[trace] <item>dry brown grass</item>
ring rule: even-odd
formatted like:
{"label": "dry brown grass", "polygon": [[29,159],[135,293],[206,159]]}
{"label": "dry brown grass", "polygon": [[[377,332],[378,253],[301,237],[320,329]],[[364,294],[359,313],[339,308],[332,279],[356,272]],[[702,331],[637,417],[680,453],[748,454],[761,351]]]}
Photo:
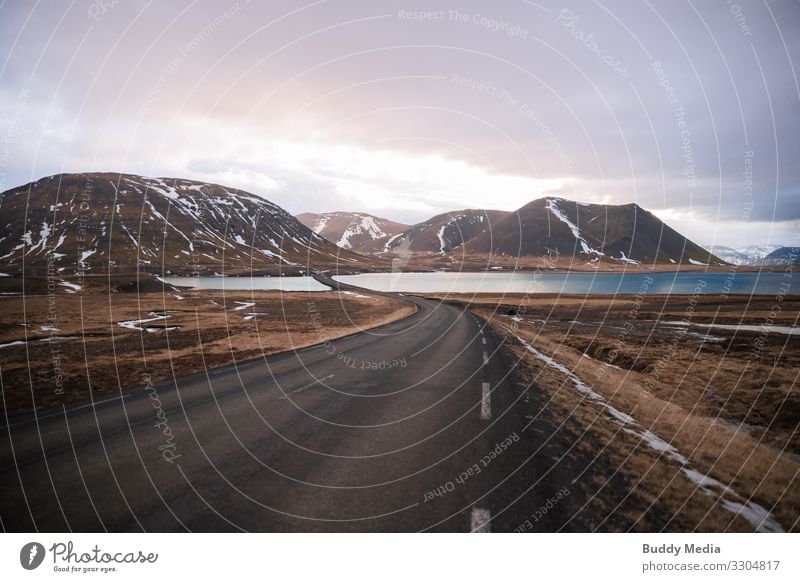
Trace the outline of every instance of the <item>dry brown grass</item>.
{"label": "dry brown grass", "polygon": [[[753,502],[767,509],[785,529],[797,530],[800,513],[800,439],[800,397],[796,388],[800,363],[800,337],[770,334],[760,351],[752,350],[757,334],[689,328],[698,335],[681,334],[676,328],[656,324],[656,319],[680,319],[686,311],[688,298],[647,296],[633,319],[627,318],[635,300],[631,297],[537,297],[527,300],[519,321],[514,321],[509,311],[519,312],[522,297],[471,297],[471,308],[490,321],[494,329],[510,338],[518,336],[566,367],[614,408],[635,418],[639,428],[651,431],[689,460],[686,466],[714,478],[737,492],[722,499]],[[586,454],[597,455],[632,487],[622,507],[604,507],[603,483],[590,483],[594,508],[625,515],[631,528],[652,531],[654,518],[661,528],[671,530],[752,531],[752,524],[723,507],[721,498],[708,494],[687,478],[680,463],[649,446],[610,415],[601,403],[583,397],[566,374],[544,363],[511,338],[507,345],[516,357],[523,387],[541,391],[559,413],[581,426],[579,446]],[[707,297],[699,300],[691,321],[757,323],[768,313],[772,298],[734,299],[719,306],[719,299]],[[800,300],[788,297],[775,323],[792,326],[798,317]],[[702,334],[725,338],[703,341]]]}
{"label": "dry brown grass", "polygon": [[[96,392],[110,391],[142,384],[145,372],[154,380],[194,373],[273,353],[298,348],[384,324],[411,314],[415,308],[406,302],[377,296],[362,297],[332,292],[299,293],[214,291],[170,293],[105,293],[91,291],[78,294],[57,293],[52,304],[46,295],[0,297],[0,345],[22,340],[28,343],[0,348],[0,369],[2,376],[5,414],[87,397],[90,389]],[[120,326],[120,322],[155,318],[150,313],[166,315],[170,318],[144,323],[140,327],[162,328],[157,331],[141,331]],[[59,331],[52,332],[42,327],[53,324]],[[43,341],[52,335],[65,339]],[[47,320],[50,313],[55,313],[56,320]],[[244,303],[256,303],[251,307],[244,307]]]}

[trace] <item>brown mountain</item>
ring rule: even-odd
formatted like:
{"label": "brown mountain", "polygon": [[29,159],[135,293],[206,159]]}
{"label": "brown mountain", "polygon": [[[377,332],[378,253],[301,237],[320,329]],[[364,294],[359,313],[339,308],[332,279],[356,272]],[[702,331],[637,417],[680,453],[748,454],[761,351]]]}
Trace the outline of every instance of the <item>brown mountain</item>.
{"label": "brown mountain", "polygon": [[725,263],[662,222],[659,218],[636,204],[614,205],[585,204],[559,198],[542,198],[527,204],[494,225],[492,232],[482,232],[464,244],[464,253],[486,254],[490,253],[514,257],[551,255],[556,253],[561,257],[573,257],[577,260],[617,262],[714,264],[719,266]]}
{"label": "brown mountain", "polygon": [[399,249],[409,250],[414,253],[427,253],[446,254],[462,246],[465,242],[483,234],[490,237],[496,228],[510,213],[504,211],[490,210],[468,209],[440,214],[424,222],[416,224],[401,236],[391,241],[387,250],[391,251]]}
{"label": "brown mountain", "polygon": [[280,207],[256,195],[223,186],[181,179],[155,178],[113,173],[54,175],[0,194],[0,271],[10,274],[26,273],[44,275],[49,270],[55,274],[118,272],[144,271],[153,273],[194,274],[238,274],[251,272],[297,274],[320,268],[350,270],[375,265],[375,261],[337,247],[311,231]]}
{"label": "brown mountain", "polygon": [[299,221],[316,233],[344,249],[366,254],[379,254],[385,252],[387,244],[401,234],[409,230],[411,226],[395,222],[368,214],[356,212],[330,212],[321,214],[305,213],[295,216]]}

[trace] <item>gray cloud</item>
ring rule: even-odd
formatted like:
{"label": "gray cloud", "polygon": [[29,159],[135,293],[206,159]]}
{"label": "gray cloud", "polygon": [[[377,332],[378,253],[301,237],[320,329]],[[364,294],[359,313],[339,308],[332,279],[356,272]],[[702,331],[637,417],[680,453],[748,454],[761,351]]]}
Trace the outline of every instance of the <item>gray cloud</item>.
{"label": "gray cloud", "polygon": [[[620,203],[634,201],[665,215],[706,242],[724,243],[749,220],[775,223],[772,231],[756,229],[752,236],[789,239],[800,219],[800,101],[796,65],[800,60],[800,4],[787,0],[762,3],[587,2],[533,3],[333,1],[312,3],[129,2],[76,2],[65,14],[46,6],[6,5],[0,11],[0,44],[4,61],[0,73],[1,135],[12,138],[0,166],[6,188],[58,171],[113,170],[234,180],[234,186],[250,187],[291,210],[340,209],[372,210],[398,220],[419,221],[429,212],[455,209],[480,197],[464,190],[476,177],[457,163],[500,177],[497,188],[514,182],[515,192],[485,191],[485,206],[514,207],[530,179],[532,199],[543,180],[564,180],[563,195]],[[348,169],[349,155],[335,156],[338,166],[298,148],[304,163],[288,163],[273,143],[355,148],[366,153],[385,152],[399,158],[364,157],[359,164],[386,164],[372,175],[368,168]],[[450,195],[442,189],[437,172],[456,172]],[[752,198],[743,172],[752,170]],[[368,183],[372,190],[355,188],[354,178]],[[444,162],[418,162],[432,156]]]}

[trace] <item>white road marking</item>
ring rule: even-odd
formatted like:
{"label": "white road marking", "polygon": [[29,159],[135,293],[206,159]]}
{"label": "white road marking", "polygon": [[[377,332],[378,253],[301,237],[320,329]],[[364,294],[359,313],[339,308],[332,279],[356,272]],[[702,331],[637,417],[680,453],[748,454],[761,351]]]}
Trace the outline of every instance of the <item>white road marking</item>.
{"label": "white road marking", "polygon": [[486,339],[484,336],[482,339],[482,344],[485,345],[486,345],[487,341],[486,343]]}
{"label": "white road marking", "polygon": [[491,515],[488,509],[473,507],[471,517],[471,533],[490,533],[491,531],[490,525]]}
{"label": "white road marking", "polygon": [[489,360],[487,352],[483,352],[483,364],[485,365],[487,364]]}
{"label": "white road marking", "polygon": [[491,405],[490,401],[491,387],[489,383],[484,382],[482,385],[481,415],[481,420],[489,420],[491,416]]}

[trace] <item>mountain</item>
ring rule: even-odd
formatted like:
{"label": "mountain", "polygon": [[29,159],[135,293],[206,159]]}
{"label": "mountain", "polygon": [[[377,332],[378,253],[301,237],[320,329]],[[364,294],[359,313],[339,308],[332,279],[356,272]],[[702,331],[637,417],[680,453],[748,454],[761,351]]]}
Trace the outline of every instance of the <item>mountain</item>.
{"label": "mountain", "polygon": [[796,266],[800,265],[800,248],[796,247],[780,247],[767,255],[762,261],[762,265],[773,266]]}
{"label": "mountain", "polygon": [[721,259],[731,264],[738,265],[758,265],[762,264],[762,260],[773,251],[779,249],[781,245],[751,245],[739,248],[720,245],[709,246],[709,251]]}
{"label": "mountain", "polygon": [[251,272],[297,274],[316,268],[361,268],[374,265],[375,261],[339,248],[311,231],[280,207],[256,195],[219,185],[174,178],[155,178],[113,173],[59,174],[4,192],[0,198],[0,271],[10,274],[45,275],[49,269],[54,273],[133,272],[137,270],[155,273],[192,274],[238,274]]}
{"label": "mountain", "polygon": [[652,263],[708,265],[725,265],[721,258],[689,240],[637,204],[609,205],[579,203],[561,198],[549,197],[535,200],[513,212],[473,209],[444,213],[410,227],[365,214],[342,212],[298,215],[299,220],[341,247],[373,255],[388,256],[401,268],[452,268],[460,261],[465,268],[484,268],[491,264],[512,265],[514,260],[547,257],[561,259],[560,266],[572,264],[627,264]]}
{"label": "mountain", "polygon": [[532,256],[557,256],[583,262],[652,263],[687,263],[699,265],[713,264],[718,265],[725,264],[721,260],[669,227],[654,215],[636,204],[614,205],[588,204],[550,197],[536,200],[522,207],[495,224],[491,233],[485,230],[464,244],[464,253],[485,254],[490,253],[515,257]]}
{"label": "mountain", "polygon": [[395,222],[368,214],[355,212],[332,212],[323,214],[305,213],[295,216],[299,221],[311,230],[344,249],[367,254],[378,254],[384,252],[387,244],[401,234],[409,230],[411,226]]}
{"label": "mountain", "polygon": [[434,253],[443,255],[461,247],[465,242],[472,239],[480,234],[494,231],[496,225],[510,214],[504,211],[468,209],[459,211],[440,214],[424,222],[415,225],[402,235],[392,240],[387,246],[388,252],[409,251],[416,253]]}

